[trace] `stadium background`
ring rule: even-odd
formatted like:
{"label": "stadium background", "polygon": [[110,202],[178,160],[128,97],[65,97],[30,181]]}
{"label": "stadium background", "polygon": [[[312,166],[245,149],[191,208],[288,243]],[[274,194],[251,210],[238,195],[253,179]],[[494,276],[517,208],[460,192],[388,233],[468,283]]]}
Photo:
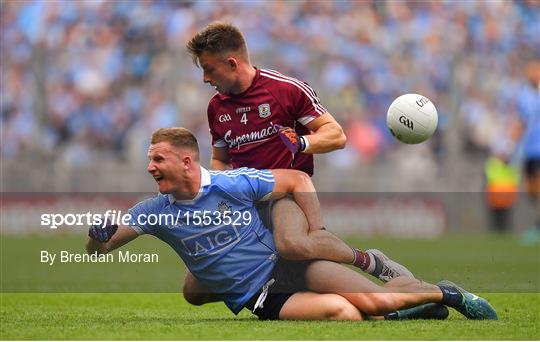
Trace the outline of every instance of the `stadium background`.
{"label": "stadium background", "polygon": [[[484,164],[516,114],[516,104],[526,83],[526,60],[540,57],[539,1],[336,1],[140,1],[1,1],[1,212],[1,338],[30,339],[160,339],[250,339],[342,339],[371,338],[426,339],[441,338],[538,339],[538,312],[530,314],[527,307],[538,307],[539,277],[539,247],[522,246],[516,234],[534,223],[534,210],[522,190],[513,212],[513,227],[508,235],[491,236],[484,198]],[[76,230],[64,227],[54,230],[39,225],[40,214],[125,209],[156,190],[145,170],[149,134],[157,127],[182,125],[195,132],[201,145],[203,164],[208,165],[210,142],[206,120],[206,105],[214,90],[202,83],[202,75],[185,51],[185,41],[209,22],[217,19],[234,23],[245,32],[254,65],[274,69],[309,82],[345,130],[349,140],[346,149],[316,156],[315,183],[322,196],[328,227],[357,247],[379,247],[414,270],[423,280],[436,281],[443,275],[477,291],[487,292],[503,319],[499,325],[469,325],[460,320],[461,334],[449,336],[447,325],[391,327],[368,325],[358,333],[359,325],[341,330],[327,325],[287,325],[285,330],[260,324],[250,336],[240,324],[229,321],[233,317],[221,306],[192,309],[177,296],[184,269],[168,247],[152,239],[140,239],[129,247],[134,252],[160,252],[160,264],[93,265],[70,264],[51,266],[39,262],[40,250],[82,252],[87,227]],[[425,143],[411,147],[395,142],[385,126],[386,109],[394,98],[410,91],[430,97],[440,113],[437,134]],[[117,292],[145,292],[142,296],[120,296]],[[90,292],[112,292],[103,303],[103,295],[79,294]],[[150,292],[166,292],[152,297],[145,296]]]}
{"label": "stadium background", "polygon": [[[538,1],[435,1],[431,2],[365,1],[338,2],[280,1],[216,2],[166,1],[7,1],[2,3],[2,101],[1,105],[2,141],[2,192],[151,192],[155,189],[145,170],[149,134],[157,127],[181,125],[195,132],[200,142],[203,165],[209,160],[210,142],[206,120],[206,105],[214,90],[203,83],[201,71],[194,66],[185,50],[186,41],[209,22],[217,19],[235,23],[245,32],[254,65],[272,68],[307,81],[316,89],[323,103],[344,127],[349,141],[345,149],[316,157],[315,182],[319,191],[329,193],[358,192],[433,192],[454,194],[442,200],[452,214],[448,216],[452,221],[463,208],[471,208],[471,221],[450,222],[451,229],[484,229],[486,224],[483,202],[483,168],[487,157],[503,139],[509,122],[516,114],[516,104],[526,83],[525,62],[540,55]],[[425,144],[408,146],[394,142],[385,125],[386,108],[396,96],[410,92],[420,93],[432,99],[439,111],[439,125],[436,135]],[[527,199],[522,195],[516,209],[517,231],[533,224]]]}

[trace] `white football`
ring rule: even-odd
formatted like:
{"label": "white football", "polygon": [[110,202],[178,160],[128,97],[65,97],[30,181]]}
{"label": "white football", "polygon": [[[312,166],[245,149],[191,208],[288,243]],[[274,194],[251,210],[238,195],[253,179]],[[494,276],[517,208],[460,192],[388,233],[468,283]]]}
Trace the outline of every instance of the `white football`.
{"label": "white football", "polygon": [[387,125],[393,136],[403,143],[412,144],[417,144],[426,140],[432,136],[437,127],[438,120],[438,116],[436,108],[430,100],[424,96],[416,94],[405,94],[395,99],[390,106],[387,113]]}

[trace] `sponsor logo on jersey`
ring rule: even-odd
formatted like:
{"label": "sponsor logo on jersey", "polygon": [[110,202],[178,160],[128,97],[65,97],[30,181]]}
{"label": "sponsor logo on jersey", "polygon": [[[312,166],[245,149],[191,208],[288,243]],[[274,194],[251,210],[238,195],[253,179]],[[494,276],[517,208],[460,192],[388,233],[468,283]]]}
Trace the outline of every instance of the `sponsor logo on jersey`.
{"label": "sponsor logo on jersey", "polygon": [[241,238],[238,229],[233,225],[226,226],[220,226],[209,230],[205,230],[199,233],[181,240],[182,243],[189,254],[194,260],[198,260],[207,255],[215,255],[239,242]]}
{"label": "sponsor logo on jersey", "polygon": [[245,106],[247,107],[240,107],[236,109],[236,114],[240,114],[249,112],[251,111],[251,107],[249,106]]}
{"label": "sponsor logo on jersey", "polygon": [[408,119],[408,118],[402,115],[401,117],[400,115],[399,122],[401,123],[405,126],[412,130],[413,130],[413,121]]}
{"label": "sponsor logo on jersey", "polygon": [[259,117],[264,118],[266,118],[270,116],[271,115],[270,106],[268,103],[266,103],[258,106],[259,113]]}
{"label": "sponsor logo on jersey", "polygon": [[268,127],[262,129],[258,131],[254,131],[244,134],[232,137],[232,130],[228,130],[224,135],[224,139],[227,144],[229,148],[238,147],[244,144],[262,140],[266,139],[273,135],[277,133],[278,130],[272,122],[270,122]]}
{"label": "sponsor logo on jersey", "polygon": [[228,114],[221,114],[218,119],[219,122],[223,123],[229,121],[231,121],[231,116]]}

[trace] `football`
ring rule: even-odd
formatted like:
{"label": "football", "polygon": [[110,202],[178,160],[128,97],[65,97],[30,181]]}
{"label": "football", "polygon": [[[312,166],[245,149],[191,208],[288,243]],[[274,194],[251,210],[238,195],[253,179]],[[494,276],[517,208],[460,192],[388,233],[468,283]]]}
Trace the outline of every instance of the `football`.
{"label": "football", "polygon": [[426,140],[432,136],[437,127],[438,119],[437,111],[434,105],[429,99],[424,96],[416,94],[405,94],[395,99],[390,106],[387,113],[387,126],[394,137],[400,141],[407,144],[417,144]]}

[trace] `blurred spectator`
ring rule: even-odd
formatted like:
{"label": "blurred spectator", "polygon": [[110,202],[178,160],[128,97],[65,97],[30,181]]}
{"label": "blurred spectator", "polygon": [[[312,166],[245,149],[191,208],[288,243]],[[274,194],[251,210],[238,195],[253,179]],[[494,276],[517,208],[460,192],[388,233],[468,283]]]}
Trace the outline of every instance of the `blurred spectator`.
{"label": "blurred spectator", "polygon": [[494,154],[489,158],[485,166],[485,196],[489,214],[490,224],[489,229],[496,233],[503,233],[508,232],[511,228],[511,216],[512,210],[518,198],[519,178],[519,170],[513,165],[508,163],[505,155],[501,155],[497,150]]}
{"label": "blurred spectator", "polygon": [[[393,144],[384,123],[387,106],[400,94],[414,92],[428,96],[445,116],[445,126],[463,132],[466,151],[486,153],[489,148],[489,137],[504,124],[515,97],[502,95],[509,89],[519,89],[526,81],[515,70],[523,68],[523,56],[540,54],[538,27],[539,1],[433,1],[411,2],[385,1],[314,2],[310,1],[251,1],[245,2],[140,0],[131,1],[9,1],[2,4],[1,20],[2,58],[0,71],[3,76],[1,87],[2,157],[10,159],[35,149],[73,165],[87,165],[104,155],[134,161],[133,142],[157,126],[182,125],[199,133],[201,142],[209,141],[208,131],[203,129],[207,102],[213,91],[202,81],[184,50],[185,41],[197,30],[216,19],[234,22],[245,32],[255,65],[273,68],[309,81],[319,92],[324,105],[345,125],[352,138],[352,150],[359,154],[351,163],[342,163],[343,168],[384,159],[400,144]],[[437,139],[427,143],[439,157],[444,151],[444,131],[440,131]],[[433,158],[434,154],[421,151],[423,158]],[[350,113],[364,113],[358,117]]]}
{"label": "blurred spectator", "polygon": [[517,118],[510,127],[510,137],[512,142],[515,147],[515,155],[522,161],[523,169],[525,176],[525,188],[536,209],[536,222],[534,226],[527,230],[523,236],[523,242],[526,244],[535,244],[540,242],[540,59],[535,60],[531,60],[524,69],[529,83],[519,89],[516,95],[517,99]]}

